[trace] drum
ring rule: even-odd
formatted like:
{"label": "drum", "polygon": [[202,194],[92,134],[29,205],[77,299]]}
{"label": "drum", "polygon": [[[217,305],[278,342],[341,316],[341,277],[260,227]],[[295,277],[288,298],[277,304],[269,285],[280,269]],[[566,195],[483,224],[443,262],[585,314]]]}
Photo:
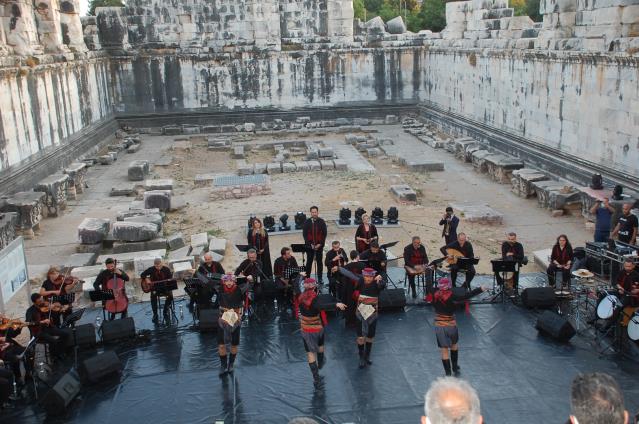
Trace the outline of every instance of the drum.
{"label": "drum", "polygon": [[612,291],[608,292],[604,292],[597,306],[597,317],[604,320],[612,318],[615,313],[621,306],[621,302],[617,296]]}
{"label": "drum", "polygon": [[624,326],[628,326],[629,323],[631,319],[639,308],[631,306],[627,306],[623,308],[623,315],[621,325]]}
{"label": "drum", "polygon": [[563,290],[556,290],[555,293],[555,297],[558,299],[571,299],[572,297],[572,293],[568,290],[567,289],[565,290],[561,289]]}
{"label": "drum", "polygon": [[627,329],[629,338],[634,341],[638,341],[639,339],[639,312],[635,312],[630,320],[629,320]]}

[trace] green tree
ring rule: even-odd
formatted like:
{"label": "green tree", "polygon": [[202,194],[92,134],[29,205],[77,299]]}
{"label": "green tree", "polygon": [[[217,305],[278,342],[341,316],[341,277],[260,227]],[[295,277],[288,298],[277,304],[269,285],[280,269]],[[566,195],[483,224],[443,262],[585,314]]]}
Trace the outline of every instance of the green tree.
{"label": "green tree", "polygon": [[363,0],[364,5],[366,9],[374,15],[378,14],[378,12],[381,8],[383,3],[383,0]]}
{"label": "green tree", "polygon": [[123,7],[125,3],[121,0],[90,0],[89,3],[88,15],[93,16],[95,15],[95,9],[98,7]]}
{"label": "green tree", "polygon": [[510,0],[509,3],[509,7],[513,8],[514,10],[514,16],[525,16],[527,15],[526,6],[526,0]]}
{"label": "green tree", "polygon": [[422,28],[430,30],[434,32],[439,32],[445,28],[446,25],[445,0],[424,0],[419,14],[421,18]]}
{"label": "green tree", "polygon": [[538,22],[542,22],[543,18],[541,14],[539,12],[540,4],[540,0],[526,0],[526,13],[533,21]]}
{"label": "green tree", "polygon": [[364,4],[364,0],[353,0],[354,16],[356,18],[361,20],[362,21],[366,21],[368,17],[366,11]]}

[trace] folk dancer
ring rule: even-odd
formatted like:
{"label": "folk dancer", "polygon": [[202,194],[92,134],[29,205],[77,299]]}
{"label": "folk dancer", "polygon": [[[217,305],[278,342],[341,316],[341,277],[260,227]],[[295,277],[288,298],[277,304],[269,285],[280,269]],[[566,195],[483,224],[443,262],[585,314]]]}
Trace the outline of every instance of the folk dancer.
{"label": "folk dancer", "polygon": [[325,263],[327,270],[327,275],[329,282],[329,293],[337,298],[338,295],[338,269],[344,266],[348,261],[347,255],[343,248],[340,247],[340,241],[332,241],[331,250],[326,254]]}
{"label": "folk dancer", "polygon": [[[230,273],[226,273],[221,280],[221,287],[218,287],[219,299],[219,307],[220,317],[218,321],[217,342],[218,340],[218,352],[220,359],[220,368],[219,375],[223,376],[228,373],[232,373],[240,341],[241,318],[243,314],[244,297],[249,287],[248,279],[243,279],[242,283],[238,284],[234,275]],[[228,355],[227,345],[230,345],[230,355]]]}
{"label": "folk dancer", "polygon": [[458,364],[458,345],[459,335],[455,317],[455,302],[467,300],[476,295],[486,290],[484,287],[479,287],[460,295],[453,293],[450,282],[447,278],[443,278],[438,281],[438,287],[434,295],[433,305],[435,310],[435,319],[434,324],[438,347],[440,348],[442,363],[447,376],[451,376],[451,372],[458,376],[460,368]]}
{"label": "folk dancer", "polygon": [[562,286],[566,286],[569,282],[571,277],[571,266],[573,258],[573,249],[566,235],[562,234],[557,238],[556,242],[551,251],[550,263],[547,269],[547,273],[549,285],[554,288],[556,284],[556,274],[559,270],[562,275]]}
{"label": "folk dancer", "polygon": [[343,267],[358,277],[356,279],[352,279],[344,275],[339,276],[341,282],[339,288],[339,294],[338,299],[347,306],[344,315],[346,327],[356,327],[358,323],[356,315],[357,299],[354,295],[359,281],[359,276],[361,275],[364,263],[359,260],[358,252],[356,250],[352,250],[349,255],[351,260]]}
{"label": "folk dancer", "polygon": [[368,365],[373,365],[370,356],[375,335],[378,315],[378,299],[379,295],[386,285],[385,281],[382,278],[373,268],[363,268],[361,277],[352,273],[344,268],[339,268],[340,273],[353,280],[358,280],[354,294],[357,300],[357,305],[356,315],[360,323],[357,327],[357,342],[359,357],[359,368],[361,369]]}
{"label": "folk dancer", "polygon": [[306,272],[307,276],[311,275],[313,262],[316,262],[316,273],[318,285],[322,284],[323,263],[322,259],[323,251],[327,234],[327,227],[325,221],[319,217],[319,211],[317,205],[310,208],[311,217],[306,220],[303,226],[303,235],[307,251],[307,255]]}
{"label": "folk dancer", "polygon": [[323,308],[335,306],[341,310],[345,309],[346,305],[337,301],[321,306],[318,303],[317,285],[315,279],[307,277],[304,281],[304,291],[300,297],[299,302],[299,311],[300,317],[301,333],[309,365],[313,378],[315,388],[321,387],[322,379],[319,374],[319,370],[323,367],[325,360],[324,348],[325,336],[324,327],[327,323],[326,316]]}
{"label": "folk dancer", "polygon": [[[153,314],[152,323],[158,323],[158,305],[160,296],[167,296],[163,307],[163,314],[165,322],[170,322],[170,308],[173,301],[173,296],[171,290],[158,290],[152,289],[150,297],[151,297],[151,305]],[[161,258],[156,258],[153,265],[140,274],[140,278],[152,284],[154,282],[172,279],[172,271],[166,266],[162,262]]]}

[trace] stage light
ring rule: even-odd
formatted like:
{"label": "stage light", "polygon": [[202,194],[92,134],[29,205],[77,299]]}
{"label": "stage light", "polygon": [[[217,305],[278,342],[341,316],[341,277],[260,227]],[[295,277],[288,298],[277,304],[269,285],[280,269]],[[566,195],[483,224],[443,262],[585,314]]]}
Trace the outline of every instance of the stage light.
{"label": "stage light", "polygon": [[380,225],[383,224],[383,210],[379,207],[375,207],[371,213],[372,223],[376,225]]}
{"label": "stage light", "polygon": [[269,215],[264,217],[263,222],[264,227],[267,232],[274,232],[275,230],[275,220],[273,216]]}
{"label": "stage light", "polygon": [[366,210],[364,208],[360,207],[355,211],[354,225],[358,225],[362,223],[362,215],[366,214]]}
{"label": "stage light", "polygon": [[287,214],[284,214],[279,217],[279,219],[281,224],[280,227],[279,231],[288,231],[292,228],[286,224],[289,217]]}
{"label": "stage light", "polygon": [[348,208],[341,208],[339,212],[339,224],[342,225],[350,225],[351,219],[352,214],[350,209]]}
{"label": "stage light", "polygon": [[623,193],[623,186],[621,185],[615,185],[614,189],[613,190],[613,194],[612,196],[613,200],[621,200],[624,198]]}
{"label": "stage light", "polygon": [[295,224],[295,229],[297,230],[301,230],[307,218],[305,213],[301,212],[297,212],[294,218]]}
{"label": "stage light", "polygon": [[398,221],[399,214],[397,208],[393,206],[388,209],[387,216],[387,224],[398,224],[399,219]]}
{"label": "stage light", "polygon": [[248,220],[248,228],[251,229],[252,229],[253,225],[253,220],[257,219],[256,218],[256,216],[252,214],[251,214]]}

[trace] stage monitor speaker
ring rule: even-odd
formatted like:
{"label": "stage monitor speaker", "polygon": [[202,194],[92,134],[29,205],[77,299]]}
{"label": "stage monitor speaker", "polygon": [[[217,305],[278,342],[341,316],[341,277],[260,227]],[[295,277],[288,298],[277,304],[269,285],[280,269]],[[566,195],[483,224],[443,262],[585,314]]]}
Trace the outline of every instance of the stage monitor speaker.
{"label": "stage monitor speaker", "polygon": [[45,395],[42,400],[42,407],[44,408],[48,415],[60,415],[65,413],[67,407],[80,391],[81,385],[78,375],[74,371],[70,371],[61,378]]}
{"label": "stage monitor speaker", "polygon": [[[94,348],[96,345],[96,334],[94,325],[89,323],[89,324],[76,325],[76,340],[79,347],[82,348],[86,347],[89,348]],[[68,327],[61,330],[68,334],[68,336],[65,345],[66,348],[72,348],[74,344],[74,340],[72,328]]]}
{"label": "stage monitor speaker", "polygon": [[528,308],[546,309],[553,308],[556,304],[555,293],[553,287],[534,287],[532,288],[527,288],[522,292],[521,297],[523,305]]}
{"label": "stage monitor speaker", "polygon": [[334,296],[330,294],[319,294],[317,297],[317,303],[320,309],[331,312],[336,310],[335,304],[336,300]]}
{"label": "stage monitor speaker", "polygon": [[113,374],[120,373],[122,368],[121,362],[117,354],[113,351],[105,351],[105,352],[90,358],[82,362],[80,366],[80,371],[83,381],[93,384],[103,381],[104,378]]}
{"label": "stage monitor speaker", "polygon": [[544,311],[538,318],[536,325],[537,330],[552,337],[557,340],[565,342],[570,340],[576,333],[576,332],[572,325],[566,319],[551,311]]}
{"label": "stage monitor speaker", "polygon": [[406,306],[406,297],[404,289],[386,289],[381,292],[378,299],[380,312],[391,310],[402,309]]}
{"label": "stage monitor speaker", "polygon": [[199,328],[200,332],[216,332],[218,328],[219,310],[217,309],[204,309],[199,311]]}
{"label": "stage monitor speaker", "polygon": [[118,319],[111,321],[105,321],[102,325],[102,342],[107,343],[127,338],[135,338],[135,324],[132,317],[126,317],[128,318]]}

